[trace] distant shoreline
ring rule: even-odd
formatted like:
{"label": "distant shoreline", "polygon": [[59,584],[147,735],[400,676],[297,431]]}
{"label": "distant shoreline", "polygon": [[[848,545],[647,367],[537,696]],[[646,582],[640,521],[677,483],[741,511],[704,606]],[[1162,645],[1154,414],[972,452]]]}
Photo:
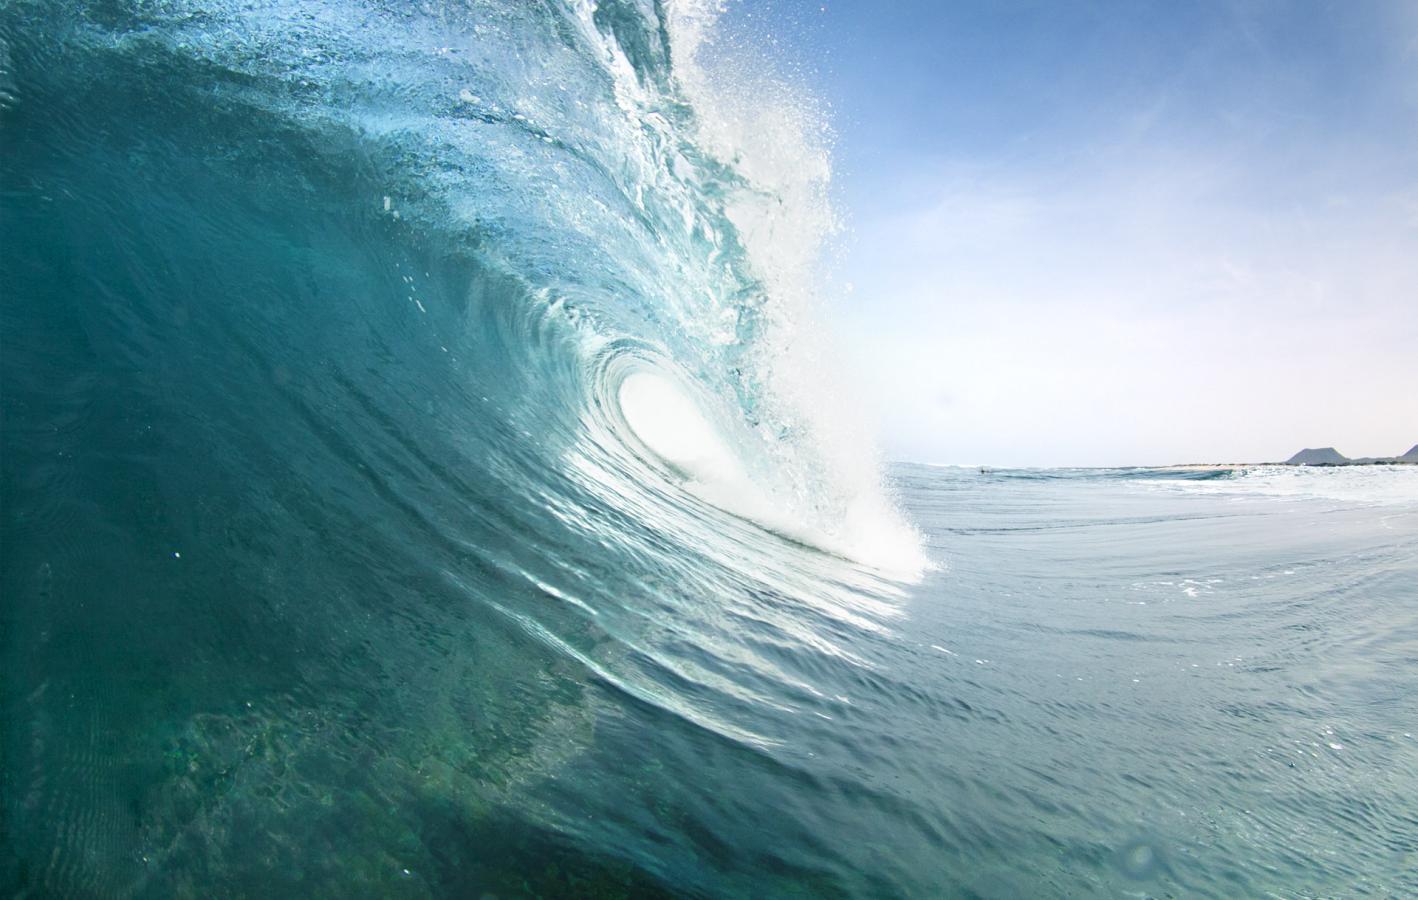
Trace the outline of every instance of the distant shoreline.
{"label": "distant shoreline", "polygon": [[1418,459],[1396,459],[1356,460],[1339,463],[1243,462],[1223,463],[1141,464],[1097,466],[1031,466],[1009,465],[1005,466],[953,463],[935,463],[904,459],[887,460],[891,465],[917,465],[935,468],[976,469],[983,473],[1034,470],[1124,471],[1130,470],[1171,471],[1220,471],[1238,469],[1269,467],[1301,468],[1326,468],[1392,466],[1418,466]]}
{"label": "distant shoreline", "polygon": [[1372,460],[1354,460],[1341,462],[1300,463],[1282,462],[1212,463],[1193,463],[1152,466],[1120,467],[1124,468],[1148,468],[1203,471],[1252,467],[1329,468],[1367,466],[1385,466],[1390,465],[1401,466],[1418,465],[1418,460],[1392,459],[1374,459]]}
{"label": "distant shoreline", "polygon": [[1341,463],[1238,462],[1232,463],[1198,463],[1139,465],[1086,466],[1000,466],[971,464],[935,463],[898,459],[890,460],[890,464],[920,465],[937,468],[977,469],[983,472],[1004,472],[1037,469],[1041,470],[1056,469],[1112,471],[1127,470],[1176,471],[1219,471],[1261,467],[1312,468],[1369,467],[1378,466],[1418,466],[1418,460],[1409,459],[1357,460]]}

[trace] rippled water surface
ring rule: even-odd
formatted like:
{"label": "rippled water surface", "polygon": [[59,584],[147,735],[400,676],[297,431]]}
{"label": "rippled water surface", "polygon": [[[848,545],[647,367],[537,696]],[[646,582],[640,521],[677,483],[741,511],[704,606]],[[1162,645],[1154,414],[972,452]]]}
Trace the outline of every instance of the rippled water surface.
{"label": "rippled water surface", "polygon": [[909,467],[900,471],[906,500],[949,565],[914,592],[906,607],[917,683],[943,701],[968,705],[968,713],[920,729],[919,755],[935,737],[939,814],[959,824],[940,883],[986,895],[1105,894],[1248,896],[1404,896],[1418,889],[1418,728],[1418,469],[1387,467],[1324,470],[979,472]]}
{"label": "rippled water surface", "polygon": [[145,558],[116,559],[72,520],[34,541],[8,505],[5,784],[7,878],[20,892],[117,896],[271,892],[542,895],[975,896],[1150,895],[1405,896],[1415,885],[1418,668],[1418,508],[1409,498],[1415,470],[1363,473],[1394,488],[1393,503],[1320,496],[1345,472],[1304,472],[1314,496],[1278,495],[1234,472],[1203,480],[1161,472],[994,472],[899,466],[899,490],[943,566],[909,590],[837,586],[792,596],[773,589],[764,574],[742,576],[737,592],[701,592],[605,570],[595,577],[627,594],[580,619],[555,593],[507,584],[485,593],[451,572],[429,572],[413,549],[405,560],[362,556],[350,533],[280,547],[226,522],[188,536],[180,559],[154,540]]}

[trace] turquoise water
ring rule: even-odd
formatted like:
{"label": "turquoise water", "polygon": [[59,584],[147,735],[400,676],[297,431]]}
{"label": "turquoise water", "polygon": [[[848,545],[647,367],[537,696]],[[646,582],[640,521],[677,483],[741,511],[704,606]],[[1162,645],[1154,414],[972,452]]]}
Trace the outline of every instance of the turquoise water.
{"label": "turquoise water", "polygon": [[907,605],[912,665],[937,702],[967,703],[969,711],[934,729],[920,728],[917,755],[937,740],[937,814],[960,828],[941,882],[951,895],[1406,896],[1418,889],[1418,602],[1418,469],[1386,467],[1320,470],[1248,469],[1216,472],[1055,470],[985,474],[912,467],[902,470],[904,497],[950,567],[925,582]]}
{"label": "turquoise water", "polygon": [[989,472],[898,464],[880,476],[811,349],[812,262],[833,230],[825,152],[812,111],[787,87],[697,55],[714,17],[690,4],[10,3],[0,7],[0,588],[0,888],[15,896],[717,896],[1404,895],[1418,890],[1418,469]]}

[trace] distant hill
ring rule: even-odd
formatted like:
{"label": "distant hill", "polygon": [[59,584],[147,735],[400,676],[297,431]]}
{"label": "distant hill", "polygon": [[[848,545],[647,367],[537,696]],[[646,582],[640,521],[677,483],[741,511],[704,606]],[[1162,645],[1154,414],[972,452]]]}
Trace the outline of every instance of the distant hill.
{"label": "distant hill", "polygon": [[1418,463],[1418,446],[1415,446],[1402,456],[1375,458],[1365,458],[1349,460],[1347,464],[1357,465],[1407,463],[1411,464]]}
{"label": "distant hill", "polygon": [[1297,453],[1286,462],[1290,465],[1343,465],[1350,461],[1331,446],[1324,448],[1306,448]]}
{"label": "distant hill", "polygon": [[1377,458],[1371,457],[1348,459],[1332,447],[1318,448],[1307,448],[1294,455],[1284,464],[1291,465],[1339,466],[1406,463],[1418,465],[1418,445],[1416,445],[1402,456]]}

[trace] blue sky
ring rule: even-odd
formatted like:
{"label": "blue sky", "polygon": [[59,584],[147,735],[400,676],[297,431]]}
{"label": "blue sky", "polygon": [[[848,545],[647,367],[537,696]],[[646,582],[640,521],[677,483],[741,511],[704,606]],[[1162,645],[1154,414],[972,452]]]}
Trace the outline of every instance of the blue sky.
{"label": "blue sky", "polygon": [[1082,465],[1283,459],[1302,446],[1333,445],[1350,456],[1400,453],[1418,441],[1418,3],[1357,1],[1348,3],[772,2],[745,1],[730,7],[728,27],[772,36],[777,54],[830,110],[837,203],[849,227],[835,256],[828,308],[889,456],[940,462]]}

